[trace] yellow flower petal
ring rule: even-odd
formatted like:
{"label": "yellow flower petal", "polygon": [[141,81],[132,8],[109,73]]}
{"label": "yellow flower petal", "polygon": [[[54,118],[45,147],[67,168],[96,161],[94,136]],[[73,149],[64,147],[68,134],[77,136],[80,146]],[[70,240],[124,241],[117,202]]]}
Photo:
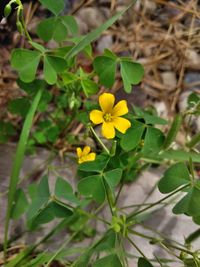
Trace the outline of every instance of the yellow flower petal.
{"label": "yellow flower petal", "polygon": [[100,95],[99,99],[99,103],[101,108],[104,113],[111,113],[111,111],[112,111],[115,100],[115,98],[113,94],[107,93],[102,93],[104,94]]}
{"label": "yellow flower petal", "polygon": [[105,138],[110,139],[114,138],[115,136],[115,131],[114,126],[112,122],[104,122],[102,126],[102,134]]}
{"label": "yellow flower petal", "polygon": [[99,124],[103,122],[103,112],[98,110],[94,110],[90,112],[90,120],[95,124]]}
{"label": "yellow flower petal", "polygon": [[130,121],[124,118],[119,117],[115,117],[114,119],[113,117],[113,124],[115,128],[119,131],[124,134],[125,133],[127,129],[131,127],[131,125]]}
{"label": "yellow flower petal", "polygon": [[79,159],[82,155],[82,150],[79,146],[76,151],[77,151],[77,155]]}
{"label": "yellow flower petal", "polygon": [[96,153],[89,153],[86,158],[86,161],[94,161],[96,157]]}
{"label": "yellow flower petal", "polygon": [[82,156],[84,156],[88,155],[91,149],[89,146],[85,146],[83,149]]}
{"label": "yellow flower petal", "polygon": [[112,115],[117,117],[127,114],[128,112],[127,102],[124,100],[122,100],[118,102],[114,107],[112,111]]}

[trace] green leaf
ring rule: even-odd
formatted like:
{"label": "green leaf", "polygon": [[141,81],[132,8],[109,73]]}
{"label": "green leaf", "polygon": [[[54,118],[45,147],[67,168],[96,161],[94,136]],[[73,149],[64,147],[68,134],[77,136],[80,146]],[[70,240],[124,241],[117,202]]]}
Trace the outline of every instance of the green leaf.
{"label": "green leaf", "polygon": [[200,216],[200,189],[196,186],[194,186],[192,190],[192,192],[190,200],[188,207],[188,210],[187,211],[189,215],[194,216]]}
{"label": "green leaf", "polygon": [[159,129],[149,126],[147,129],[144,141],[144,146],[142,150],[142,152],[145,156],[151,154],[157,154],[161,149],[163,145],[164,140],[165,138],[163,134]]}
{"label": "green leaf", "polygon": [[106,181],[111,188],[111,189],[118,185],[121,179],[122,175],[122,169],[118,168],[113,170],[112,170],[104,173],[103,175]]}
{"label": "green leaf", "polygon": [[62,73],[62,80],[64,85],[67,85],[73,83],[79,79],[79,77],[73,73],[68,72],[64,71],[66,72]]}
{"label": "green leaf", "polygon": [[138,263],[138,267],[153,267],[153,266],[147,259],[143,258],[139,258]]}
{"label": "green leaf", "polygon": [[53,126],[49,128],[46,132],[46,136],[48,141],[54,143],[55,143],[59,135],[60,131],[58,126]]}
{"label": "green leaf", "polygon": [[63,23],[70,31],[73,36],[78,34],[78,25],[74,17],[75,16],[66,15],[68,16],[62,16],[61,18]]}
{"label": "green leaf", "polygon": [[174,214],[182,214],[187,213],[188,209],[188,207],[191,197],[192,193],[192,189],[190,189],[188,193],[174,206],[173,210],[172,210]]}
{"label": "green leaf", "polygon": [[116,233],[113,231],[108,231],[103,238],[100,243],[97,244],[94,248],[95,252],[99,253],[100,252],[104,251],[108,251],[108,252],[115,247],[116,241]]}
{"label": "green leaf", "polygon": [[117,61],[112,58],[104,56],[100,56],[95,58],[93,63],[95,72],[97,73],[100,79],[101,84],[106,86],[107,87],[112,87],[112,86],[114,83],[115,79],[115,75],[117,63]]}
{"label": "green leaf", "polygon": [[46,42],[52,39],[53,39],[57,42],[61,42],[67,39],[68,37],[68,28],[73,35],[77,33],[78,31],[78,27],[76,22],[73,18],[72,16],[60,16],[58,17],[53,17],[42,20],[38,25],[36,31],[38,36]]}
{"label": "green leaf", "polygon": [[[163,151],[163,152],[159,154],[157,158],[161,160],[164,159],[166,159],[178,161],[189,161],[191,157],[193,163],[200,163],[200,154],[195,152],[189,152],[182,150],[173,150],[171,149],[167,151]],[[148,155],[147,156],[148,158]]]}
{"label": "green leaf", "polygon": [[141,82],[142,79],[144,74],[144,70],[141,64],[138,63],[125,60],[122,59],[120,63],[120,70],[122,78],[124,85],[124,89],[127,93],[131,93],[132,87],[132,85],[135,85]]}
{"label": "green leaf", "polygon": [[9,102],[9,104],[8,108],[11,113],[21,115],[22,117],[26,117],[27,114],[29,109],[30,109],[30,102],[28,98],[26,97],[22,98],[13,99],[13,100]]}
{"label": "green leaf", "polygon": [[193,216],[195,217],[200,216],[200,189],[195,185],[194,187],[190,189],[188,193],[177,203],[173,209],[173,212],[176,214],[180,214],[185,213],[188,215]]}
{"label": "green leaf", "polygon": [[155,115],[150,114],[149,112],[145,111],[138,107],[134,105],[133,107],[134,111],[139,118],[143,118],[144,119],[146,124],[150,124],[154,125],[158,124],[159,125],[166,125],[168,122],[165,120]]}
{"label": "green leaf", "polygon": [[158,187],[161,193],[167,193],[171,192],[179,187],[180,186],[189,183],[190,179],[190,175],[188,170],[185,164],[183,163],[177,163],[172,166],[168,168],[165,172],[163,176],[159,182]]}
{"label": "green leaf", "polygon": [[198,93],[191,93],[188,98],[187,100],[188,106],[189,108],[193,107],[199,103],[200,103],[200,99],[199,95],[196,94]]}
{"label": "green leaf", "polygon": [[60,17],[56,18],[58,19],[55,19],[54,25],[52,25],[54,29],[52,38],[57,42],[61,42],[67,39],[68,34],[68,30],[66,26],[63,23]]}
{"label": "green leaf", "polygon": [[50,18],[48,18],[41,21],[38,25],[36,31],[37,35],[43,40],[47,42],[48,41],[49,41],[53,38],[54,32],[55,27],[54,26],[56,22],[56,18],[52,17]]}
{"label": "green leaf", "polygon": [[75,203],[79,203],[79,200],[74,196],[72,187],[71,186],[67,181],[60,177],[58,177],[55,185],[55,192],[54,190],[55,195],[59,198],[63,198],[70,201]]}
{"label": "green leaf", "polygon": [[81,80],[81,85],[85,94],[87,97],[95,94],[98,92],[98,85],[93,81],[88,79],[85,79]]}
{"label": "green leaf", "polygon": [[113,60],[117,60],[118,58],[111,50],[107,49],[105,49],[104,52],[104,56],[112,58]]}
{"label": "green leaf", "polygon": [[29,50],[25,49],[14,49],[11,56],[11,66],[19,72],[19,76],[22,81],[26,82],[30,82],[34,80],[40,59],[41,55],[40,52],[36,51]]}
{"label": "green leaf", "polygon": [[9,224],[13,202],[17,186],[22,165],[25,153],[27,143],[32,124],[34,116],[38,106],[40,99],[42,95],[42,89],[39,89],[33,101],[29,111],[26,117],[20,137],[17,147],[17,150],[15,156],[9,183],[8,201],[6,214],[5,233],[4,240],[5,248],[7,245],[7,239],[9,227]]}
{"label": "green leaf", "polygon": [[68,59],[72,58],[80,52],[87,46],[92,42],[96,40],[101,34],[113,24],[136,2],[135,0],[132,0],[130,4],[125,8],[121,11],[119,12],[111,18],[109,19],[103,24],[99,27],[93,31],[89,33],[77,44],[66,54],[66,58]]}
{"label": "green leaf", "polygon": [[45,7],[57,16],[60,13],[64,10],[65,4],[64,0],[39,0],[44,7]]}
{"label": "green leaf", "polygon": [[62,58],[54,56],[45,56],[44,59],[44,76],[47,83],[52,84],[56,83],[57,79],[57,73],[64,71],[64,70],[67,66],[67,62]]}
{"label": "green leaf", "polygon": [[18,219],[26,210],[29,204],[25,194],[23,190],[22,189],[18,189],[15,194],[15,196],[14,203],[15,203],[12,209],[11,218],[14,219]]}
{"label": "green leaf", "polygon": [[63,58],[55,56],[51,56],[50,55],[46,56],[46,57],[51,66],[53,67],[56,72],[56,73],[60,73],[64,71],[67,67],[67,63],[66,60],[63,59]]}
{"label": "green leaf", "polygon": [[9,122],[0,121],[0,143],[6,143],[8,141],[9,137],[14,136],[16,133],[16,131],[11,123]]}
{"label": "green leaf", "polygon": [[194,223],[198,225],[200,225],[200,216],[194,216],[193,219]]}
{"label": "green leaf", "polygon": [[93,265],[93,267],[123,267],[117,255],[115,254],[111,254],[113,255],[109,255],[96,261]]}
{"label": "green leaf", "polygon": [[95,161],[87,162],[85,162],[79,165],[78,169],[82,171],[88,172],[92,172],[101,173],[107,165],[108,161],[109,161],[109,157],[107,156],[101,155],[96,157]]}
{"label": "green leaf", "polygon": [[104,186],[101,175],[94,175],[81,179],[81,180],[78,184],[78,190],[80,193],[81,194],[85,196],[92,197],[96,202],[100,204],[101,203],[105,200],[105,191]]}
{"label": "green leaf", "polygon": [[53,202],[52,205],[53,212],[55,217],[58,218],[65,218],[71,216],[73,214],[72,210],[63,205],[61,205],[58,203]]}
{"label": "green leaf", "polygon": [[[49,189],[48,178],[47,176],[44,176],[41,180],[39,184],[37,189],[37,193],[32,201],[31,205],[30,205],[28,210],[27,213],[28,220],[30,220],[38,214],[40,210],[41,209],[48,203],[50,195]],[[47,211],[48,213],[48,210]]]}
{"label": "green leaf", "polygon": [[45,53],[46,51],[47,50],[43,47],[45,46],[42,46],[42,45],[32,41],[29,41],[29,42],[33,47],[34,48],[42,53]]}
{"label": "green leaf", "polygon": [[33,136],[36,141],[40,144],[45,144],[47,141],[47,139],[44,132],[38,131],[37,131],[33,133]]}
{"label": "green leaf", "polygon": [[136,148],[140,142],[145,128],[145,126],[144,124],[137,121],[134,121],[131,126],[122,137],[120,144],[123,150],[128,151],[130,151]]}

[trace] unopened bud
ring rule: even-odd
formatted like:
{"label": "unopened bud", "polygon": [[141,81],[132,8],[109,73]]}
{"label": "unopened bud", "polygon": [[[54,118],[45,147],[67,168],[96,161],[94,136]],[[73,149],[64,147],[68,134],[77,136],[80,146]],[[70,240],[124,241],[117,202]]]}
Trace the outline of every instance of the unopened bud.
{"label": "unopened bud", "polygon": [[22,35],[23,32],[23,27],[21,22],[19,21],[18,20],[16,24],[18,30]]}
{"label": "unopened bud", "polygon": [[7,4],[4,9],[4,16],[7,18],[10,14],[12,9],[10,4]]}

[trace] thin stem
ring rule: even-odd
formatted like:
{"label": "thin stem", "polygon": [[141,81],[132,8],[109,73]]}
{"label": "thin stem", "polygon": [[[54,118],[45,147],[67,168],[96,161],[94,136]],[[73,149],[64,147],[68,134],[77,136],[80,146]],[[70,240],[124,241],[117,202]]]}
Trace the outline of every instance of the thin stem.
{"label": "thin stem", "polygon": [[46,265],[45,263],[45,267],[48,267],[56,257],[64,248],[68,243],[70,243],[73,239],[79,232],[75,232],[71,237],[68,237],[70,238],[66,240],[63,244],[54,254],[50,259]]}
{"label": "thin stem", "polygon": [[141,210],[138,211],[131,214],[130,215],[127,219],[128,219],[129,222],[133,217],[134,217],[139,214],[149,209],[150,209],[155,206],[159,204],[172,196],[177,193],[188,187],[191,184],[189,183],[179,188],[171,193],[165,197],[146,207]]}
{"label": "thin stem", "polygon": [[[85,215],[90,218],[95,218],[95,219],[104,223],[108,225],[110,225],[110,223],[102,218],[94,214],[90,213],[87,212],[81,209],[77,209],[77,211]],[[54,196],[53,195],[52,200],[55,202],[65,207],[73,209],[75,208],[69,204],[66,203],[60,200]]]}
{"label": "thin stem", "polygon": [[112,216],[114,216],[116,212],[113,211],[116,209],[113,209],[114,205],[114,201],[113,201],[111,193],[108,186],[107,185],[105,179],[104,181],[104,177],[102,180],[103,182],[106,194],[106,196],[109,206]]}
{"label": "thin stem", "polygon": [[100,138],[98,136],[94,130],[93,127],[90,127],[90,129],[93,134],[101,146],[105,151],[108,155],[110,155],[110,151],[108,149],[104,144]]}
{"label": "thin stem", "polygon": [[142,251],[140,249],[131,239],[132,238],[127,237],[128,240],[132,245],[142,256],[142,257],[146,258],[146,257]]}
{"label": "thin stem", "polygon": [[163,244],[165,246],[173,248],[182,252],[184,252],[188,254],[193,255],[194,253],[189,250],[185,249],[186,248],[181,248],[175,245],[169,243],[163,240],[158,239],[148,235],[141,233],[137,231],[135,231],[131,229],[129,229],[129,232],[134,235],[140,236],[140,237],[153,241],[151,242],[155,242],[156,240],[156,244]]}

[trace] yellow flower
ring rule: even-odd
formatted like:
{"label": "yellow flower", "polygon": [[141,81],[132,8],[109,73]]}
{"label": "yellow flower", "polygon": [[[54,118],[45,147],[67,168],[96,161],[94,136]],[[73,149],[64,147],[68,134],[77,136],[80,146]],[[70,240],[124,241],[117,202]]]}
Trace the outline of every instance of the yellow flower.
{"label": "yellow flower", "polygon": [[131,125],[130,121],[124,118],[119,117],[128,113],[127,101],[123,100],[119,101],[114,107],[115,98],[113,94],[107,93],[103,93],[99,98],[99,103],[102,111],[98,110],[94,110],[90,112],[90,120],[95,124],[101,124],[102,122],[102,135],[108,139],[111,139],[115,137],[115,128],[119,131],[124,134],[126,131]]}
{"label": "yellow flower", "polygon": [[96,153],[90,153],[91,148],[89,146],[85,146],[83,149],[83,150],[79,147],[78,146],[77,151],[78,163],[80,164],[84,162],[90,161],[94,161],[96,157]]}

